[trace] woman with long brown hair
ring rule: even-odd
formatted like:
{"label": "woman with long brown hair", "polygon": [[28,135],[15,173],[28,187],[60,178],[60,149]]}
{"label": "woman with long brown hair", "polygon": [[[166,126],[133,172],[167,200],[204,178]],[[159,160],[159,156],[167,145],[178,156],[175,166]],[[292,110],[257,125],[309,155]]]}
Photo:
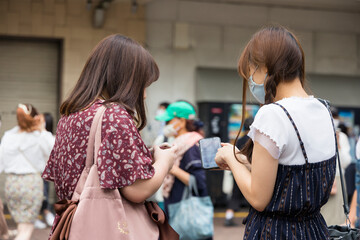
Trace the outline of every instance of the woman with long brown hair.
{"label": "woman with long brown hair", "polygon": [[[160,187],[163,180],[173,165],[176,147],[164,150],[154,147],[154,162],[150,152],[142,140],[139,132],[146,124],[145,104],[146,88],[159,78],[158,67],[151,55],[143,47],[133,40],[127,37],[119,35],[112,35],[102,40],[94,49],[85,65],[78,81],[73,91],[61,106],[60,111],[62,116],[58,124],[56,134],[56,141],[43,175],[44,179],[54,182],[56,192],[59,199],[71,200],[74,191],[81,174],[85,166],[87,143],[91,125],[95,114],[101,105],[105,105],[106,109],[102,119],[101,142],[97,162],[100,186],[105,189],[119,189],[121,195],[131,202],[140,203],[149,197]],[[56,216],[53,230],[60,216]]]}
{"label": "woman with long brown hair", "polygon": [[[326,102],[322,102],[305,92],[305,57],[299,41],[294,34],[283,27],[267,27],[255,33],[245,48],[241,55],[238,66],[239,73],[243,78],[243,111],[246,104],[246,89],[248,85],[251,92],[262,105],[257,114],[248,134],[251,139],[248,143],[240,152],[230,144],[225,144],[217,151],[216,162],[222,168],[231,170],[240,189],[247,200],[252,206],[248,216],[245,220],[246,224],[244,239],[329,239],[329,235],[325,221],[320,213],[320,209],[328,200],[335,174],[336,139],[330,112],[326,106]],[[246,166],[251,161],[251,170]]]}

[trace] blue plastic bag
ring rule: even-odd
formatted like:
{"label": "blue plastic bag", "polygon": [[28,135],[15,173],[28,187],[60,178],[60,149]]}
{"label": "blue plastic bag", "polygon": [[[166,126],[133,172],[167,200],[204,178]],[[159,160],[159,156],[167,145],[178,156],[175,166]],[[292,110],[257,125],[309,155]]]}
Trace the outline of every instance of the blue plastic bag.
{"label": "blue plastic bag", "polygon": [[[214,209],[211,200],[209,196],[203,197],[199,197],[195,176],[190,175],[189,186],[185,187],[181,201],[173,204],[169,204],[168,208],[169,212],[169,220],[170,224],[175,231],[179,234],[181,240],[192,240],[205,239],[209,238],[213,236],[213,215]],[[193,189],[196,195],[196,196],[191,195]]]}

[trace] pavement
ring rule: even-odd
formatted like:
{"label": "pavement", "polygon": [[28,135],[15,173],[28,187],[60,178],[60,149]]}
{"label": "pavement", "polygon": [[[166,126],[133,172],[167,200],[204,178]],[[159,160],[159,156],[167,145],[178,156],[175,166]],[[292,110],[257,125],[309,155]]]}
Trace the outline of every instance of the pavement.
{"label": "pavement", "polygon": [[[244,212],[237,212],[235,215],[235,223],[238,224],[237,226],[227,227],[224,226],[224,218],[225,214],[222,212],[217,212],[216,214],[215,212],[214,223],[214,240],[238,240],[243,238],[244,230],[244,226],[242,223],[243,217],[248,213]],[[32,240],[47,240],[50,229],[51,228],[47,228],[45,229],[35,229],[32,236]],[[7,215],[7,221],[10,229],[14,229],[16,225],[15,224]]]}

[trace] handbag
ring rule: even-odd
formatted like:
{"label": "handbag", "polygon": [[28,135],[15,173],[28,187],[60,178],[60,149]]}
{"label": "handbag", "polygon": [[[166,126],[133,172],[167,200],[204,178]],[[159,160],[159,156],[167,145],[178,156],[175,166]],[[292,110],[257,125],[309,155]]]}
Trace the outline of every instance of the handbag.
{"label": "handbag", "polygon": [[[360,229],[350,227],[349,211],[349,207],[347,201],[347,196],[345,190],[345,185],[344,183],[342,170],[337,141],[335,136],[336,149],[336,153],[338,162],[340,177],[341,186],[343,201],[343,205],[344,213],[346,217],[346,224],[345,226],[335,225],[328,226],[329,235],[331,240],[356,240],[360,239]],[[327,101],[320,99],[319,99],[327,108],[331,116],[331,113],[329,105]]]}
{"label": "handbag", "polygon": [[[87,150],[86,164],[78,182],[71,200],[61,200],[55,204],[55,211],[61,217],[50,238],[52,240],[63,240],[67,239],[71,240],[94,239],[113,239],[128,240],[149,239],[158,240],[160,227],[158,227],[156,222],[149,215],[149,210],[144,203],[134,203],[122,198],[118,189],[101,189],[98,174],[98,168],[95,160],[101,143],[101,134],[102,118],[105,111],[105,106],[101,106],[96,113],[91,127]],[[158,225],[163,225],[166,229],[166,221],[162,219]],[[173,236],[170,238],[160,238],[161,239],[179,239]],[[152,212],[159,210],[152,205],[156,209]]]}
{"label": "handbag", "polygon": [[[205,239],[213,236],[213,215],[214,209],[211,200],[209,196],[204,197],[200,197],[199,195],[195,177],[192,175],[190,175],[189,186],[185,187],[181,201],[176,203],[171,204],[170,203],[168,207],[170,224],[173,228],[180,236],[180,240],[188,240]],[[194,189],[195,197],[192,193]]]}

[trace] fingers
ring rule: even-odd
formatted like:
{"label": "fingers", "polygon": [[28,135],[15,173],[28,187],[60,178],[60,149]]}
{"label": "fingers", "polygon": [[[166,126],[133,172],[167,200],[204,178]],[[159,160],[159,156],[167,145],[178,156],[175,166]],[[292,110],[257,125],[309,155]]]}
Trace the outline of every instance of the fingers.
{"label": "fingers", "polygon": [[221,145],[222,147],[227,146],[234,146],[232,144],[228,143],[221,143]]}
{"label": "fingers", "polygon": [[163,143],[160,145],[158,146],[162,149],[167,149],[172,147],[172,145],[166,142],[164,143]]}

